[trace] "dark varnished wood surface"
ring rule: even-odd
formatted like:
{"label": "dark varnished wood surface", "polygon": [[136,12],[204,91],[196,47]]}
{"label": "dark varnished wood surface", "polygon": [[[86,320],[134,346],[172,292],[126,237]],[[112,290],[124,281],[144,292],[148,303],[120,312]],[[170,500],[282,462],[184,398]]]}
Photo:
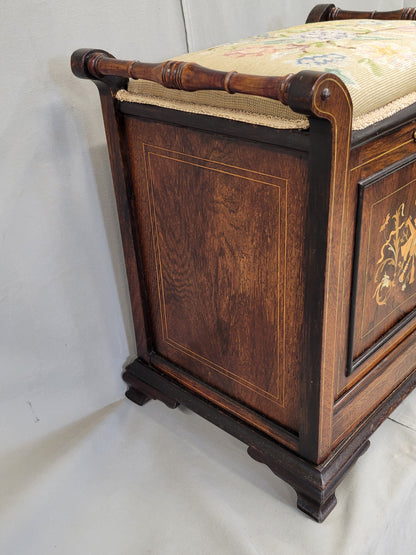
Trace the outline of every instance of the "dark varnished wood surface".
{"label": "dark varnished wood surface", "polygon": [[312,109],[318,119],[311,119],[311,131],[310,178],[306,232],[304,268],[307,279],[304,285],[305,289],[303,371],[301,404],[303,408],[301,453],[308,459],[318,463],[324,459],[331,450],[332,438],[333,392],[338,366],[337,352],[340,329],[340,314],[337,308],[341,302],[341,285],[344,273],[342,253],[340,247],[344,239],[344,207],[348,186],[347,170],[349,161],[352,109],[350,97],[344,85],[332,76],[326,76],[315,90]]}
{"label": "dark varnished wood surface", "polygon": [[281,130],[217,117],[184,112],[182,111],[155,106],[123,101],[118,103],[118,108],[121,113],[149,120],[167,123],[205,131],[229,137],[234,137],[240,140],[249,140],[278,146],[289,153],[294,151],[308,152],[310,147],[310,135],[309,130]]}
{"label": "dark varnished wood surface", "polygon": [[359,381],[338,399],[334,408],[333,445],[337,445],[344,438],[365,418],[397,388],[406,381],[415,382],[416,375],[415,366],[415,349],[416,333],[414,332],[400,342],[398,346],[383,358]]}
{"label": "dark varnished wood surface", "polygon": [[[333,434],[333,440],[335,444],[348,435],[371,410],[408,376],[415,372],[415,340],[414,336],[415,320],[411,311],[414,305],[411,296],[411,287],[407,286],[407,293],[400,290],[398,302],[391,297],[388,306],[374,307],[375,296],[368,294],[364,303],[365,285],[377,288],[374,278],[369,276],[369,264],[375,271],[381,256],[381,246],[376,239],[384,236],[382,228],[388,213],[398,209],[395,204],[396,196],[411,191],[415,172],[413,159],[416,153],[416,145],[413,138],[415,126],[413,120],[399,129],[393,130],[352,150],[350,162],[350,178],[349,197],[346,209],[346,219],[348,231],[344,254],[346,261],[346,271],[343,290],[344,300],[342,310],[350,327],[342,335],[348,342],[340,341],[340,370],[338,374]],[[360,337],[363,319],[369,324],[369,329],[378,321],[382,327],[381,331],[373,330],[372,336],[354,346],[354,336]],[[358,202],[360,183],[368,184],[369,188],[363,188],[364,195],[371,191],[371,196],[366,197],[367,203],[360,209]],[[360,210],[365,212],[363,220],[356,225],[356,217]],[[360,230],[364,232],[365,240],[360,249]],[[349,370],[348,353],[355,364]],[[386,310],[390,313],[390,320],[383,322]],[[382,222],[378,225],[377,215],[379,211]],[[364,357],[356,356],[365,348]],[[360,313],[360,318],[355,318],[355,312]],[[412,203],[413,197],[404,202]],[[368,237],[372,229],[374,237]],[[405,307],[402,303],[403,299],[408,303]],[[386,205],[389,209],[384,215]],[[354,252],[356,265],[354,271]]]}
{"label": "dark varnished wood surface", "polygon": [[300,325],[297,315],[302,312],[302,256],[298,249],[304,233],[304,218],[298,206],[304,206],[307,193],[305,156],[290,157],[273,147],[240,142],[237,148],[234,140],[190,130],[181,130],[154,122],[129,119],[126,123],[128,143],[135,146],[131,164],[140,228],[144,246],[143,259],[151,311],[153,350],[189,372],[292,430],[298,429]]}

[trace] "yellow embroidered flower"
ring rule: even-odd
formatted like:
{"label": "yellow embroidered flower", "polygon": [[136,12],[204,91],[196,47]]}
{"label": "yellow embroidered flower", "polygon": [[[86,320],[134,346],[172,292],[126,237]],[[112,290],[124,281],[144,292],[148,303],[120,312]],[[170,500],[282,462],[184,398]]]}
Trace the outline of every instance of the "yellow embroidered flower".
{"label": "yellow embroidered flower", "polygon": [[395,69],[405,69],[412,66],[414,55],[410,49],[401,44],[385,43],[381,42],[362,43],[356,46],[356,53],[362,56],[365,60],[371,60],[374,64],[375,62],[379,65],[386,65],[390,68]]}

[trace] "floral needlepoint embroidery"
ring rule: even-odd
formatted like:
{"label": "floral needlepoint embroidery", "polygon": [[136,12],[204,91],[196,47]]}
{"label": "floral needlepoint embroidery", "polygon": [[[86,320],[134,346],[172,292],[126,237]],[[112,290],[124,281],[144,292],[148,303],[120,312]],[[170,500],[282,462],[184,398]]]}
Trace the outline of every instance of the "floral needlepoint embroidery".
{"label": "floral needlepoint embroidery", "polygon": [[388,299],[395,288],[405,291],[411,285],[415,282],[416,262],[416,219],[411,214],[406,215],[405,210],[406,206],[403,202],[393,215],[387,214],[380,228],[380,233],[383,233],[385,240],[381,249],[374,280],[376,284],[376,288],[373,296],[376,300],[377,304],[381,306],[387,304]]}
{"label": "floral needlepoint embroidery", "polygon": [[336,41],[350,39],[355,39],[356,36],[355,33],[343,31],[338,29],[334,30],[333,29],[327,30],[321,29],[319,30],[309,31],[299,34],[300,38],[311,41],[313,40],[317,41]]}
{"label": "floral needlepoint embroidery", "polygon": [[279,52],[279,48],[275,46],[269,45],[248,45],[248,46],[233,50],[224,53],[225,56],[231,56],[239,58],[252,56],[259,57],[263,56],[266,54],[273,54]]}
{"label": "floral needlepoint embroidery", "polygon": [[345,60],[346,56],[340,54],[334,53],[329,53],[327,54],[308,56],[297,59],[297,63],[301,65],[315,65],[340,64]]}

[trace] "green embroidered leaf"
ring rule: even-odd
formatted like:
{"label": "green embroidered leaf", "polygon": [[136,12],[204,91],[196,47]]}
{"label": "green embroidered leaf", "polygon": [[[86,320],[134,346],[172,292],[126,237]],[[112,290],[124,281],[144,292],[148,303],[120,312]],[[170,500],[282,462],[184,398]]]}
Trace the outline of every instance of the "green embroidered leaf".
{"label": "green embroidered leaf", "polygon": [[267,45],[272,44],[281,44],[283,45],[288,43],[288,40],[292,40],[289,37],[285,39],[267,39],[263,41],[258,41],[259,43]]}
{"label": "green embroidered leaf", "polygon": [[380,66],[377,65],[374,61],[369,58],[364,58],[358,61],[358,63],[360,63],[367,64],[371,70],[374,75],[380,77],[384,74]]}

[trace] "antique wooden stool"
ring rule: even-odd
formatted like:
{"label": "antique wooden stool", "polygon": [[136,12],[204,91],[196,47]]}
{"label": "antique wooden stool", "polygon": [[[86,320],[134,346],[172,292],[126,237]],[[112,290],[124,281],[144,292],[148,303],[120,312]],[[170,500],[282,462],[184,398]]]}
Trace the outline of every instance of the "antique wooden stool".
{"label": "antique wooden stool", "polygon": [[296,489],[299,508],[321,522],[335,505],[335,488],[348,468],[367,447],[369,436],[416,384],[416,27],[414,7],[386,13],[345,12],[332,5],[318,5],[304,24],[156,64],[122,61],[101,50],[77,50],[71,58],[74,75],[94,80],[100,93],[119,214],[137,343],[137,359],[124,371],[128,397],[140,405],[153,398],[175,408],[180,402],[248,444],[249,453]]}

